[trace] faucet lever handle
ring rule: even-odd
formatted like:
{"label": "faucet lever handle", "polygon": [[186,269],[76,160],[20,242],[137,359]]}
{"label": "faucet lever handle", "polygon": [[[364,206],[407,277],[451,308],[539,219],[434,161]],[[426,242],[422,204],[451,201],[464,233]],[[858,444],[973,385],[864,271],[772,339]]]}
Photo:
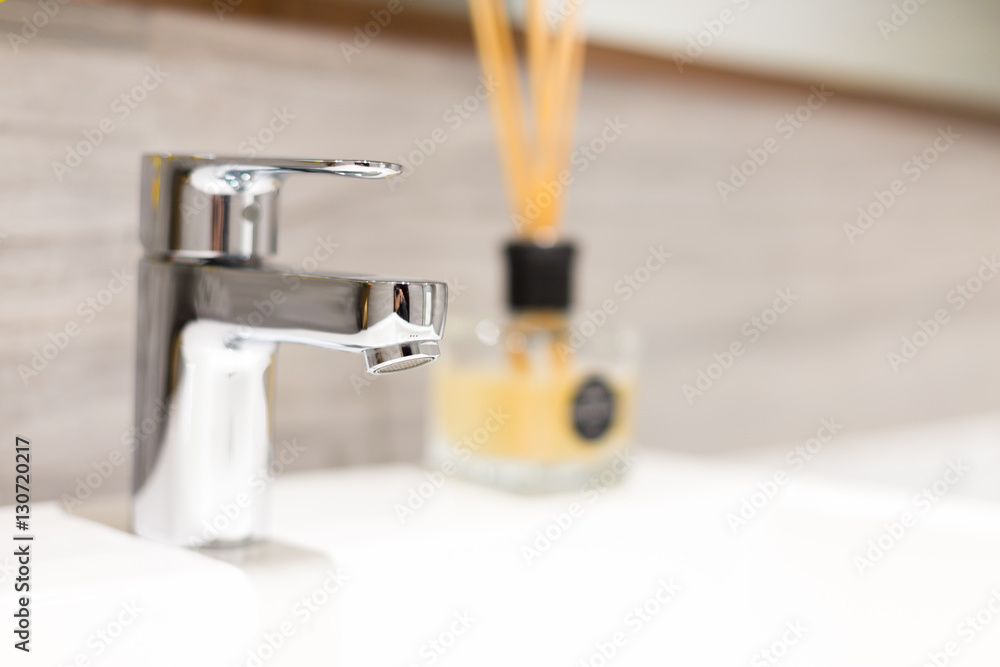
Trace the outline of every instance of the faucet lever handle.
{"label": "faucet lever handle", "polygon": [[258,158],[193,155],[150,154],[143,156],[140,222],[140,235],[147,253],[178,258],[248,260],[273,255],[277,249],[277,201],[284,176],[301,173],[321,173],[367,179],[383,178],[401,173],[402,168],[394,163],[366,160],[342,160]]}
{"label": "faucet lever handle", "polygon": [[221,167],[224,173],[237,172],[252,174],[276,174],[283,175],[299,173],[319,173],[367,179],[384,178],[401,173],[402,169],[399,165],[382,161],[333,159],[329,160],[313,159],[267,159],[213,158],[210,164],[205,165],[205,169],[211,172]]}

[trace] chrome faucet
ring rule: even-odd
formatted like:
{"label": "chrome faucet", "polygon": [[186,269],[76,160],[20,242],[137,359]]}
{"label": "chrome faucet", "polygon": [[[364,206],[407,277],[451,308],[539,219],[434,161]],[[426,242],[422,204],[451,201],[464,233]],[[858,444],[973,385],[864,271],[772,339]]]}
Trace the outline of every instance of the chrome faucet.
{"label": "chrome faucet", "polygon": [[143,157],[140,226],[145,255],[140,261],[132,525],[138,535],[179,546],[234,546],[259,539],[265,532],[274,419],[274,380],[277,342],[290,342],[361,353],[369,373],[386,373],[418,366],[436,359],[445,321],[447,289],[444,283],[386,277],[304,275],[268,266],[263,260],[276,252],[278,193],[283,178],[293,173],[316,173],[377,179],[400,173],[398,165],[372,161],[258,159],[199,156],[149,155]]}

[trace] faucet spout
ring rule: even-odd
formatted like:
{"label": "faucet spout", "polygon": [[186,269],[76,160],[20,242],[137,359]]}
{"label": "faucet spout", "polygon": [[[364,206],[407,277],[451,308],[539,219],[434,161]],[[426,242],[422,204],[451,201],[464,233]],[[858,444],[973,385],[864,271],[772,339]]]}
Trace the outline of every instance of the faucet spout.
{"label": "faucet spout", "polygon": [[448,287],[444,283],[388,277],[303,275],[267,266],[145,257],[140,264],[135,473],[133,488],[133,527],[138,534],[169,543],[187,546],[222,546],[242,544],[262,537],[265,529],[274,422],[274,370],[278,343],[293,343],[357,353],[364,358],[368,373],[385,373],[417,367],[437,358],[445,320]]}
{"label": "faucet spout", "polygon": [[302,275],[272,268],[203,264],[194,266],[191,278],[197,319],[220,323],[221,342],[229,347],[239,346],[243,341],[259,341],[297,343],[340,350],[385,356],[377,350],[395,350],[405,358],[417,354],[428,355],[434,350],[443,330],[448,287],[443,283],[381,276],[348,276]]}

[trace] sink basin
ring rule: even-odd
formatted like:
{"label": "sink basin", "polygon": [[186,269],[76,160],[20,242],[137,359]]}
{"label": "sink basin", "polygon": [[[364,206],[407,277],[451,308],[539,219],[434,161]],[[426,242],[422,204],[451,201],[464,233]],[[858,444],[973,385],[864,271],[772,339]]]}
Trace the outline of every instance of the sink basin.
{"label": "sink basin", "polygon": [[[881,667],[891,664],[923,665],[932,656],[958,661],[963,667],[996,666],[1000,651],[1000,506],[960,497],[944,497],[924,514],[913,503],[913,490],[859,486],[806,476],[787,479],[765,503],[759,501],[774,473],[751,466],[734,466],[643,451],[626,481],[613,487],[593,486],[578,494],[526,498],[508,495],[404,466],[298,474],[279,481],[274,496],[274,538],[334,556],[347,579],[340,593],[335,662],[339,665],[582,665],[725,664]],[[762,505],[744,525],[731,521],[746,497]],[[908,510],[916,517],[901,533],[893,527]],[[965,618],[996,619],[971,633]]]}
{"label": "sink basin", "polygon": [[[932,431],[952,455],[917,485],[882,486],[863,479],[840,479],[768,465],[724,463],[641,450],[623,481],[610,474],[572,494],[516,497],[406,465],[305,472],[278,479],[273,492],[272,541],[250,548],[192,552],[147,542],[103,524],[66,514],[52,504],[34,508],[33,650],[30,665],[160,665],[271,667],[494,665],[776,665],[820,667],[907,665],[996,666],[1000,650],[1000,503],[965,493],[961,486],[981,472],[982,429],[949,430],[943,426]],[[13,608],[9,559],[0,559],[0,604]],[[120,525],[121,511],[104,511],[95,500],[88,515],[106,524]],[[142,611],[120,632],[115,628],[136,604]],[[105,646],[97,633],[120,635]],[[866,439],[870,458],[880,438]],[[895,452],[905,437],[888,438]],[[9,506],[0,515],[13,526]]]}
{"label": "sink basin", "polygon": [[[192,552],[161,546],[96,522],[69,515],[53,503],[36,503],[32,508],[32,542],[13,542],[6,536],[6,544],[31,544],[30,602],[31,628],[30,653],[23,654],[11,646],[12,613],[15,607],[14,578],[18,576],[12,548],[5,545],[0,560],[0,609],[4,610],[6,644],[0,651],[2,665],[133,667],[175,667],[179,665],[226,665],[234,647],[247,643],[257,634],[258,625],[257,601],[247,575],[238,568]],[[14,527],[13,507],[0,507],[0,523]]]}

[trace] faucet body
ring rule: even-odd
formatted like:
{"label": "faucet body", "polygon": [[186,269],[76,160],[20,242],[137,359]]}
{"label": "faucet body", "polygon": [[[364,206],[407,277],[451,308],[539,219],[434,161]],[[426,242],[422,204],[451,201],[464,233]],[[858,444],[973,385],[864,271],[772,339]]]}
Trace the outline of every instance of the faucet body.
{"label": "faucet body", "polygon": [[[181,235],[156,232],[147,215],[143,222],[146,256],[140,261],[132,528],[137,534],[171,544],[196,547],[240,545],[261,538],[266,530],[274,421],[274,386],[277,343],[298,343],[362,354],[371,374],[416,367],[436,358],[445,318],[448,288],[443,283],[387,277],[303,275],[268,266],[258,256],[261,214],[254,196],[240,201],[244,236],[237,238],[250,252],[209,251],[172,248],[148,239],[164,238],[176,244]],[[192,158],[149,156],[144,164],[144,185],[177,189],[196,179],[191,170],[206,168]],[[242,159],[210,158],[211,174],[249,173],[251,183],[259,166]],[[208,206],[224,213],[215,245],[223,246],[232,214],[216,200]],[[191,216],[176,215],[171,225],[190,223]],[[232,192],[209,193],[210,199],[232,197]]]}

